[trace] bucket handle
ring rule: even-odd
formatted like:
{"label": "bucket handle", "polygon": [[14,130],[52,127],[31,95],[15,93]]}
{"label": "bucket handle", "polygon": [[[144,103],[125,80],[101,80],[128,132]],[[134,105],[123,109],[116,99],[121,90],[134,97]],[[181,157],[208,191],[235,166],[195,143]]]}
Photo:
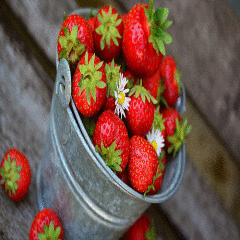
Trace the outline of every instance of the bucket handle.
{"label": "bucket handle", "polygon": [[60,97],[61,101],[61,104],[64,109],[68,107],[70,102],[71,94],[71,74],[69,65],[67,60],[63,58],[64,59],[61,59],[57,68],[56,85],[56,97]]}

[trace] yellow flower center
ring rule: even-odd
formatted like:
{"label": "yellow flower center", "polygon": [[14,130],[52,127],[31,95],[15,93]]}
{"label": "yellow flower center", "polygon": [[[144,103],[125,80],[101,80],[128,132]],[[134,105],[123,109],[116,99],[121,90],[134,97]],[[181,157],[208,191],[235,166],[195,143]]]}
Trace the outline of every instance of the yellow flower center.
{"label": "yellow flower center", "polygon": [[118,99],[119,104],[122,105],[124,103],[125,99],[125,97],[123,93],[121,92],[119,93],[121,97],[119,98]]}
{"label": "yellow flower center", "polygon": [[156,141],[154,141],[151,143],[155,150],[157,151],[157,145]]}

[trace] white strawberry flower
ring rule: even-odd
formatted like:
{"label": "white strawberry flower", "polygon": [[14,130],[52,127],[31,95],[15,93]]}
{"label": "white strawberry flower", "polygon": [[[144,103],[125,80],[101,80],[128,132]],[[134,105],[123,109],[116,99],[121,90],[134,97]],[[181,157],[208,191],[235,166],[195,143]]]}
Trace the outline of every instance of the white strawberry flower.
{"label": "white strawberry flower", "polygon": [[162,134],[160,130],[159,129],[155,130],[154,129],[153,127],[152,131],[149,131],[146,136],[148,141],[150,142],[156,151],[158,156],[160,156],[161,150],[164,146],[164,139]]}
{"label": "white strawberry flower", "polygon": [[117,86],[117,91],[114,91],[115,97],[115,105],[116,105],[115,109],[115,113],[119,114],[117,115],[121,114],[121,119],[123,114],[124,118],[125,116],[126,118],[124,109],[128,110],[130,100],[131,100],[130,98],[126,96],[126,92],[127,94],[129,91],[129,89],[125,87],[128,81],[125,76],[124,78],[122,73],[120,73],[119,82],[119,83]]}

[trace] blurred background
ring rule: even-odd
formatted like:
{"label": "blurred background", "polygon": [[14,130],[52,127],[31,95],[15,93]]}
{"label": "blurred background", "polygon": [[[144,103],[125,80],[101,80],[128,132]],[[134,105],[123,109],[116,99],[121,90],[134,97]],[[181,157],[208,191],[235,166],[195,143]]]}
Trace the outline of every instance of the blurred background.
{"label": "blurred background", "polygon": [[[148,212],[154,219],[159,239],[240,239],[239,227],[240,223],[240,132],[240,2],[236,0],[195,0],[163,1],[154,0],[155,9],[159,7],[168,7],[170,12],[168,19],[174,22],[168,30],[173,39],[172,44],[166,46],[166,53],[173,56],[177,60],[179,69],[182,74],[182,81],[186,89],[186,111],[183,115],[193,127],[186,144],[187,156],[185,174],[180,188],[172,198],[162,204],[150,206]],[[64,11],[68,15],[75,9],[84,7],[99,8],[106,4],[111,4],[121,14],[128,12],[137,2],[148,3],[148,1],[132,0],[111,1],[71,0],[52,1],[6,0],[0,2],[0,126],[1,156],[10,146],[16,146],[28,153],[30,157],[37,159],[31,164],[34,172],[37,166],[37,160],[41,158],[42,150],[46,133],[51,99],[56,73],[55,59],[57,37],[62,23]],[[4,200],[0,200],[0,220],[0,239],[27,239],[25,238],[13,238],[13,226],[18,224],[17,220],[6,217],[5,212],[8,207],[11,215],[21,214],[23,221],[23,228],[18,226],[21,236],[28,236],[32,218],[26,220],[26,213],[33,217],[37,209],[32,210],[31,206],[35,206],[34,194],[19,204],[5,205]],[[10,224],[10,228],[1,227],[2,224]],[[30,191],[34,191],[34,183]],[[32,106],[28,107],[30,101]],[[22,97],[24,92],[26,97]]]}

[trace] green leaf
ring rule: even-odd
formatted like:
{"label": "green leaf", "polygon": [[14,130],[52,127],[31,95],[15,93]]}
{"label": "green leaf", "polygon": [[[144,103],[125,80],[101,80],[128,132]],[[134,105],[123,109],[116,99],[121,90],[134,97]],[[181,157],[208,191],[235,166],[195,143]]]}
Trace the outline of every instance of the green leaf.
{"label": "green leaf", "polygon": [[95,70],[99,70],[102,66],[104,62],[102,61],[95,66]]}
{"label": "green leaf", "polygon": [[62,28],[67,39],[68,38],[69,38],[70,35],[69,30],[67,27],[64,27]]}
{"label": "green leaf", "polygon": [[101,89],[106,87],[106,83],[102,81],[97,81],[97,82],[96,86]]}
{"label": "green leaf", "polygon": [[67,42],[67,41],[66,37],[62,36],[60,37],[59,37],[58,41],[63,48],[66,46]]}
{"label": "green leaf", "polygon": [[165,29],[169,27],[173,22],[174,21],[168,21],[164,22],[161,26],[163,29]]}
{"label": "green leaf", "polygon": [[168,16],[169,12],[170,11],[166,8],[159,8],[155,11],[154,18],[154,22],[159,23],[157,24],[162,25],[166,20]]}
{"label": "green leaf", "polygon": [[162,37],[165,43],[168,44],[172,43],[172,39],[171,35],[164,31]]}
{"label": "green leaf", "polygon": [[77,24],[76,24],[73,29],[72,29],[70,38],[71,38],[73,42],[77,39],[78,32],[78,28]]}
{"label": "green leaf", "polygon": [[159,39],[155,42],[157,42],[158,48],[160,52],[164,55],[165,55],[165,48],[164,44],[162,40]]}

